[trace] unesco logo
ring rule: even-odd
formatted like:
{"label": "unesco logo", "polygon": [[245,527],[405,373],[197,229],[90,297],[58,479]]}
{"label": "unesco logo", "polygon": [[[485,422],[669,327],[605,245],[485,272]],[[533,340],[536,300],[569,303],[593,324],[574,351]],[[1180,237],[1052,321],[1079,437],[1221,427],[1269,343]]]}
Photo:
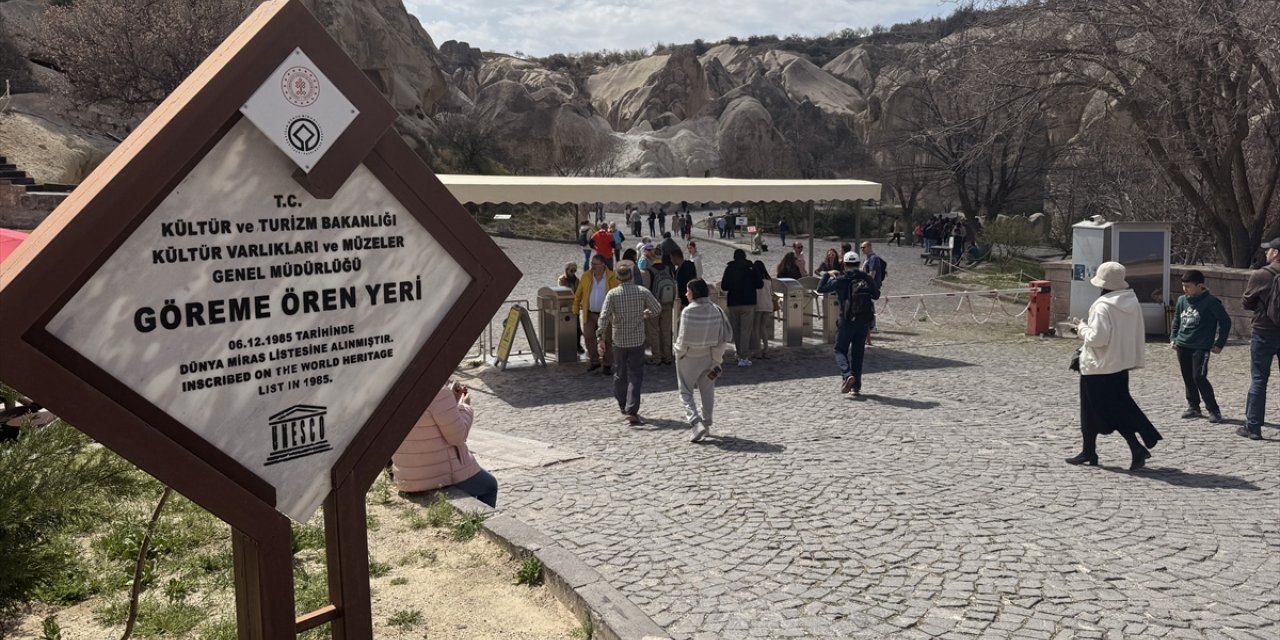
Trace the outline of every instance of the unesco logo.
{"label": "unesco logo", "polygon": [[322,453],[333,450],[326,436],[326,419],[327,407],[321,406],[298,404],[287,408],[273,415],[268,418],[268,429],[270,433],[271,451],[265,462],[266,466]]}
{"label": "unesco logo", "polygon": [[317,101],[320,93],[319,80],[316,74],[306,67],[297,66],[286,70],[281,79],[281,87],[283,95],[288,102],[299,107],[308,107]]}
{"label": "unesco logo", "polygon": [[290,147],[300,153],[308,154],[317,150],[321,144],[323,139],[321,128],[312,118],[305,116],[296,116],[289,121],[286,130],[286,139]]}

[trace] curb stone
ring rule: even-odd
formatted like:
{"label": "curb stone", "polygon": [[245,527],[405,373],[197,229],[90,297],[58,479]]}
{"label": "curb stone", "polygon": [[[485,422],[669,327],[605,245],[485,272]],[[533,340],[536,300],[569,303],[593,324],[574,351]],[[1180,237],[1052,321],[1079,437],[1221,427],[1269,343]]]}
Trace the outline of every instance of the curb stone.
{"label": "curb stone", "polygon": [[590,620],[593,638],[601,640],[670,640],[670,636],[621,592],[607,583],[599,573],[546,535],[510,516],[500,513],[461,491],[450,488],[443,492],[451,504],[459,513],[478,513],[487,515],[481,529],[487,537],[518,559],[536,557],[542,564],[547,586],[560,602],[572,611],[576,618]]}

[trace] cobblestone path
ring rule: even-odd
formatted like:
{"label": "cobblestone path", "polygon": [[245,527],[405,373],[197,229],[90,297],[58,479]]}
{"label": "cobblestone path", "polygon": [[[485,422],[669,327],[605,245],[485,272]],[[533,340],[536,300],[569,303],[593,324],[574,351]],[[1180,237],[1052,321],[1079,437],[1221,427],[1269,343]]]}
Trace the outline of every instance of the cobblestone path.
{"label": "cobblestone path", "polygon": [[[473,369],[477,426],[574,450],[585,458],[544,468],[500,470],[500,507],[575,551],[677,638],[1280,638],[1280,432],[1268,426],[1263,443],[1237,437],[1248,378],[1248,346],[1234,343],[1212,363],[1212,378],[1230,425],[1181,420],[1182,392],[1175,359],[1165,344],[1148,344],[1149,367],[1133,375],[1134,396],[1165,435],[1144,472],[1129,473],[1127,448],[1116,434],[1100,438],[1101,467],[1070,467],[1062,461],[1079,450],[1077,376],[1065,368],[1075,341],[1024,337],[1013,305],[983,325],[951,313],[934,322],[884,322],[868,355],[863,399],[842,396],[828,346],[782,349],[749,369],[728,368],[719,388],[713,438],[700,445],[688,443],[671,366],[646,367],[642,428],[621,424],[607,377],[585,373],[585,364]],[[579,253],[576,247],[502,239],[500,243],[528,275],[512,297],[529,297]],[[891,264],[887,293],[937,291],[913,249],[876,247]],[[700,242],[717,277],[730,248]]]}

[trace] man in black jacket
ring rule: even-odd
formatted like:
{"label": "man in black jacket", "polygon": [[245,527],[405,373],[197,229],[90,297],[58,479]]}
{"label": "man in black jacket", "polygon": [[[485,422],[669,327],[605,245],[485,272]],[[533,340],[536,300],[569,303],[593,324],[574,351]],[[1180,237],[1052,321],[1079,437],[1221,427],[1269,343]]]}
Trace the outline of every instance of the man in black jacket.
{"label": "man in black jacket", "polygon": [[733,331],[738,367],[747,367],[753,363],[746,357],[750,352],[751,336],[756,306],[757,290],[763,287],[763,280],[754,270],[751,262],[747,260],[746,253],[744,249],[735,249],[734,259],[727,264],[719,286],[727,295],[728,313]]}
{"label": "man in black jacket", "polygon": [[1280,325],[1268,312],[1273,297],[1280,296],[1275,284],[1280,276],[1280,236],[1260,246],[1265,251],[1266,265],[1251,273],[1243,294],[1242,305],[1245,310],[1253,312],[1251,345],[1251,382],[1246,401],[1246,425],[1237,429],[1236,434],[1255,440],[1262,439],[1261,430],[1264,420],[1267,385],[1272,364],[1280,358]]}
{"label": "man in black jacket", "polygon": [[840,314],[835,345],[835,360],[842,377],[841,392],[860,395],[865,343],[870,326],[874,319],[874,301],[880,297],[880,290],[875,278],[860,269],[861,260],[857,253],[850,251],[843,256],[844,271],[829,271],[823,273],[817,289],[818,293],[837,292]]}

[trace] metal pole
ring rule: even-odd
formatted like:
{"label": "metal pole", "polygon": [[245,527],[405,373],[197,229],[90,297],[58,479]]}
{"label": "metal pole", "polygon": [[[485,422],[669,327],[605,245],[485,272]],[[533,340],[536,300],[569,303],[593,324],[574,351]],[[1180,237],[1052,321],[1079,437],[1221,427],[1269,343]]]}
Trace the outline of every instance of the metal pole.
{"label": "metal pole", "polygon": [[808,210],[809,234],[807,269],[806,273],[812,276],[813,272],[814,239],[815,217],[815,205],[811,200],[805,203]]}

